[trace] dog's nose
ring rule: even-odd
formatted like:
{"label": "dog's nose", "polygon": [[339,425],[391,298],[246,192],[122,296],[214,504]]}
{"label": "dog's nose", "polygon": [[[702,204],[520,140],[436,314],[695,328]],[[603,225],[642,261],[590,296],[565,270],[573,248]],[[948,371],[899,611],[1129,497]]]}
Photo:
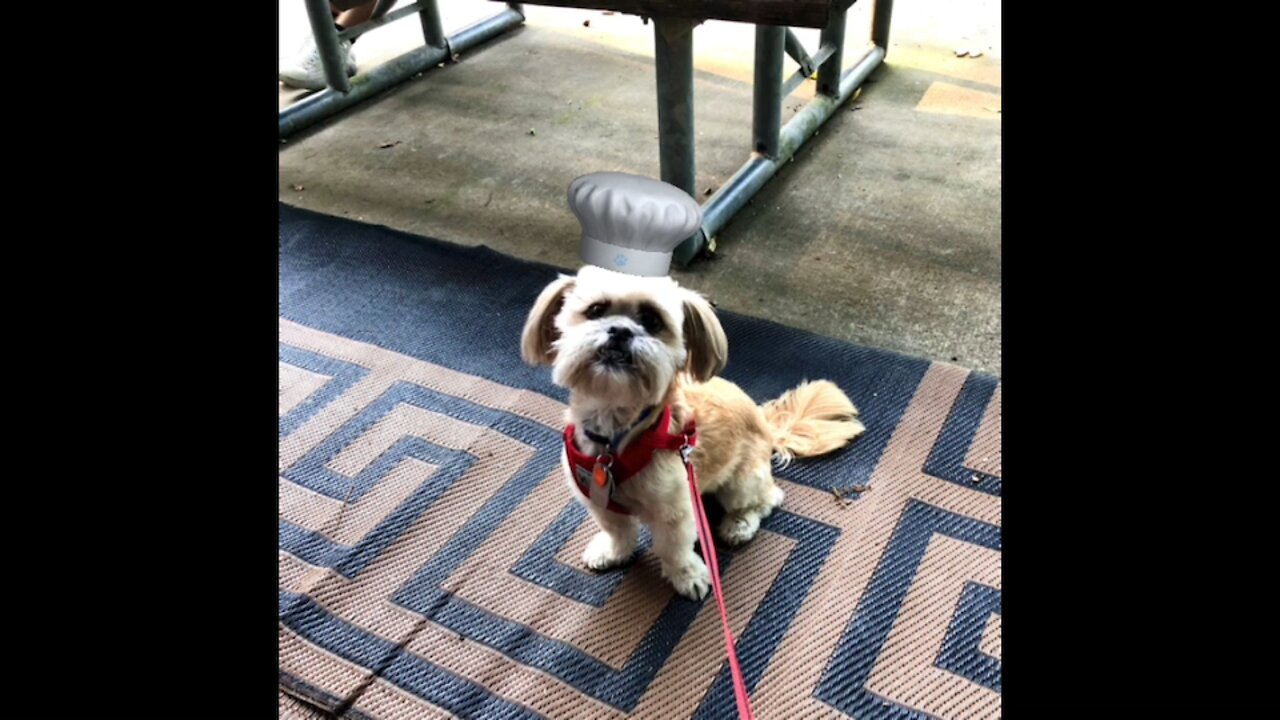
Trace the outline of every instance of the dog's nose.
{"label": "dog's nose", "polygon": [[630,340],[634,335],[631,329],[625,327],[613,326],[608,329],[609,339],[611,343],[624,343]]}

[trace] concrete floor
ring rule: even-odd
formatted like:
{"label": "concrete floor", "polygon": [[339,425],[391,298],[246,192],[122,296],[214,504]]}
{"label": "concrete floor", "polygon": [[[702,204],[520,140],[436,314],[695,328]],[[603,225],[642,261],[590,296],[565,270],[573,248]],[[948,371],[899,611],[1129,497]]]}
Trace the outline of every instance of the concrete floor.
{"label": "concrete floor", "polygon": [[[839,338],[1000,374],[1001,79],[999,3],[991,0],[897,0],[888,58],[863,91],[828,123],[718,236],[715,258],[673,273],[679,281],[710,296],[720,307]],[[576,268],[579,225],[566,207],[565,190],[574,176],[611,169],[658,177],[657,126],[652,65],[652,28],[633,16],[526,5],[526,26],[280,146],[279,196],[290,204],[463,244],[484,244],[511,255]],[[709,22],[695,31],[698,188],[717,188],[746,160],[750,146],[753,29],[746,25]],[[365,69],[421,43],[420,24],[407,18],[361,38],[355,57]],[[301,1],[280,3],[281,55],[288,56],[309,30]],[[495,11],[491,2],[440,0],[446,30]],[[846,63],[857,61],[856,39],[866,36],[870,2],[856,4],[849,23]],[[810,80],[785,102],[784,122],[814,91]],[[798,32],[810,52],[817,48],[817,30]],[[982,50],[980,58],[956,58],[957,47]],[[282,88],[282,107],[301,95]]]}

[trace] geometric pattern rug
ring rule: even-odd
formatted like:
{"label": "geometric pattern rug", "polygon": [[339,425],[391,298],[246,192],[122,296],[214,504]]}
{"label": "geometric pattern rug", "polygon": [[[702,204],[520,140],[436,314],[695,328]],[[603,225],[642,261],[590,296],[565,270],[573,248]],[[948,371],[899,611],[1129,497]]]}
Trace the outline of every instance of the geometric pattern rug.
{"label": "geometric pattern rug", "polygon": [[[646,550],[628,567],[598,575],[578,561],[592,524],[557,475],[566,395],[550,383],[548,369],[526,367],[519,358],[519,332],[532,301],[558,270],[478,248],[463,247],[280,205],[279,433],[279,656],[281,717],[420,718],[733,718],[735,705],[715,603],[676,597]],[[826,458],[798,461],[776,473],[786,499],[746,547],[718,548],[728,611],[753,709],[760,718],[998,718],[1001,713],[1001,393],[998,379],[949,365],[847,343],[719,310],[730,343],[725,375],[761,403],[806,379],[833,379],[853,400],[868,431],[851,446]]]}

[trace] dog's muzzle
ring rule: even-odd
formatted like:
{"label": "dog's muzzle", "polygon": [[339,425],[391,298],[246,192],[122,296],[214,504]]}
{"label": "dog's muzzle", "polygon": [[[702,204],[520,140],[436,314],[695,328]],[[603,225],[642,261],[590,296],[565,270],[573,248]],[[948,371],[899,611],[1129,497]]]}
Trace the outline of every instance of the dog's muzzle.
{"label": "dog's muzzle", "polygon": [[632,331],[624,327],[611,327],[608,331],[608,340],[597,352],[597,359],[599,363],[607,367],[628,367],[634,364],[633,354],[630,346],[634,335]]}

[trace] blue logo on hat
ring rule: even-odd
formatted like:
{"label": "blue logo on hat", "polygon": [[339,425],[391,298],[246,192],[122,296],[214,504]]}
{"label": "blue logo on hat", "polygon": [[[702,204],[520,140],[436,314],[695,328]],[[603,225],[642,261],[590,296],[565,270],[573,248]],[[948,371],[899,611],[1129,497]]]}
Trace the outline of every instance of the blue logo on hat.
{"label": "blue logo on hat", "polygon": [[628,257],[623,254],[619,254],[615,256],[614,261],[615,266],[620,267],[625,267],[628,262]]}

